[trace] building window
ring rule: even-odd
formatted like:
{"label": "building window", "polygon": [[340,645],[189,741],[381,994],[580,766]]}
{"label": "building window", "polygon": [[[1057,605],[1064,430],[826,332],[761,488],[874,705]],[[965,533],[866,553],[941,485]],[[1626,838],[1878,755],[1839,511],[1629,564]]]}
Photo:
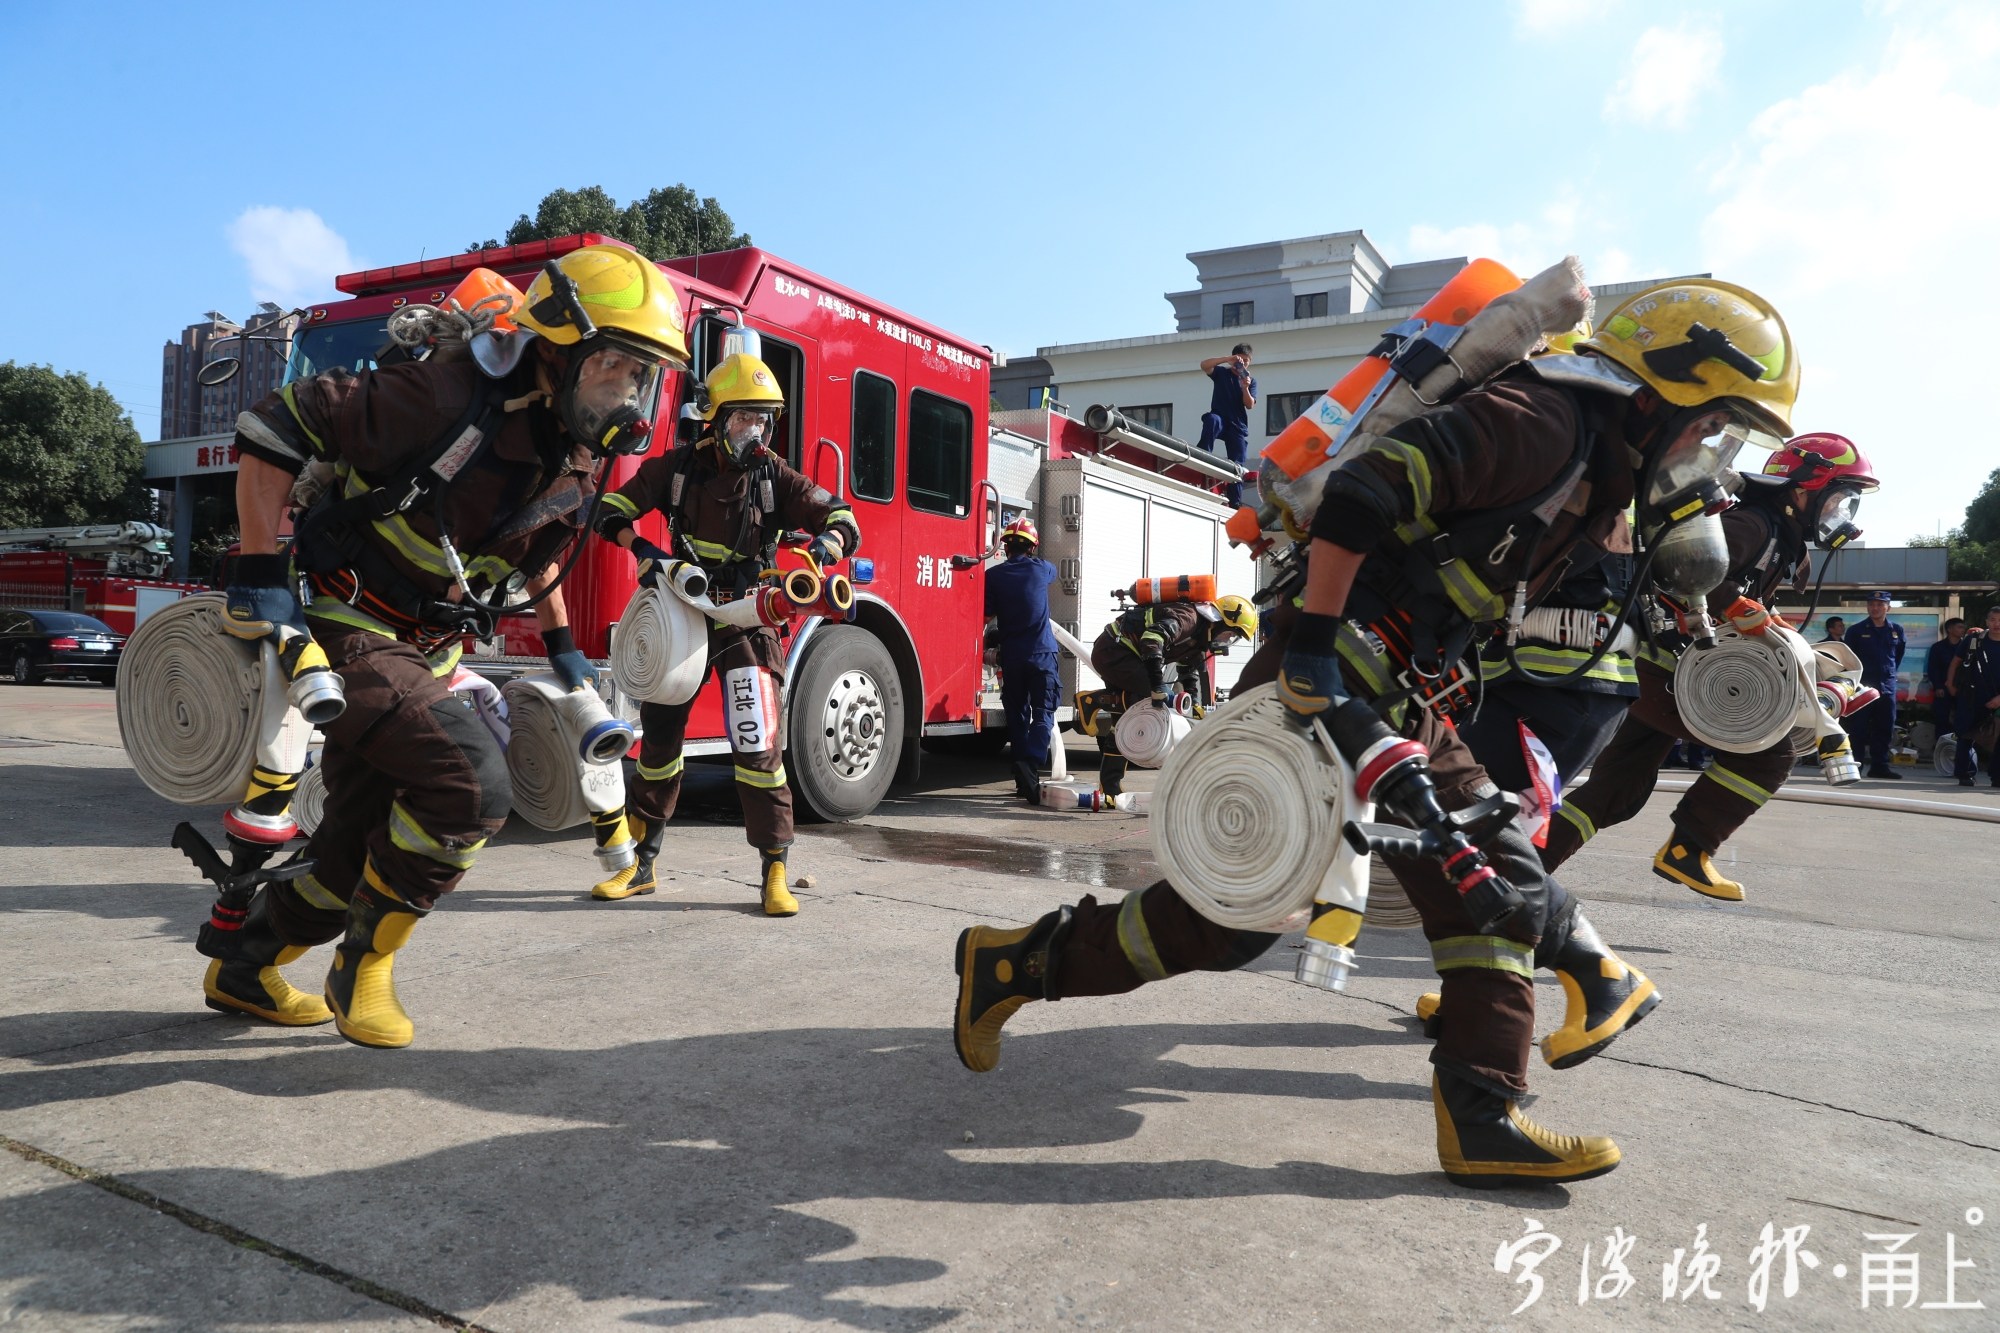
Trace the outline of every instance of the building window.
{"label": "building window", "polygon": [[917,510],[959,517],[967,515],[971,496],[972,412],[965,404],[921,390],[913,390],[910,396],[906,488],[909,503]]}
{"label": "building window", "polygon": [[1328,293],[1321,292],[1306,294],[1295,294],[1293,319],[1305,319],[1325,317],[1328,312]]}
{"label": "building window", "polygon": [[1221,320],[1221,327],[1236,327],[1254,324],[1254,301],[1224,303],[1222,307]]}
{"label": "building window", "polygon": [[859,497],[877,501],[890,501],[894,494],[894,466],[896,415],[896,386],[887,378],[865,371],[856,371],[853,384],[853,418],[851,442],[854,493]]}
{"label": "building window", "polygon": [[1267,415],[1266,433],[1275,436],[1311,406],[1322,394],[1308,391],[1297,393],[1280,393],[1267,395],[1265,399]]}
{"label": "building window", "polygon": [[1172,404],[1152,404],[1148,405],[1121,406],[1118,410],[1135,423],[1167,435],[1172,435]]}

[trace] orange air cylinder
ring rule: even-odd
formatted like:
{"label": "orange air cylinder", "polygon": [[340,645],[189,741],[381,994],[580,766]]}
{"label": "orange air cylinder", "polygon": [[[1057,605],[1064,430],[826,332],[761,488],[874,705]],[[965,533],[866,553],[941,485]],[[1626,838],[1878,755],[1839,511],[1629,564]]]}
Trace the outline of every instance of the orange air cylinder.
{"label": "orange air cylinder", "polygon": [[1216,583],[1214,574],[1196,574],[1136,580],[1130,589],[1130,596],[1140,605],[1187,601],[1212,602],[1216,596]]}
{"label": "orange air cylinder", "polygon": [[469,272],[447,296],[447,302],[455,301],[460,309],[470,312],[478,302],[494,295],[507,295],[513,303],[497,312],[493,327],[500,331],[513,331],[516,327],[511,315],[524,305],[525,295],[507,279],[491,269],[480,267]]}

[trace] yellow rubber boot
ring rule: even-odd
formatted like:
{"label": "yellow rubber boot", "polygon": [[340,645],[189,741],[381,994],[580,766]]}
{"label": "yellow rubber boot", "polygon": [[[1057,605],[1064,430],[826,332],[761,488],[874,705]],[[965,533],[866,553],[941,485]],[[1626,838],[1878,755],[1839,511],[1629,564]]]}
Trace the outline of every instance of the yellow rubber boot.
{"label": "yellow rubber boot", "polygon": [[1745,896],[1742,884],[1723,877],[1715,868],[1708,852],[1697,847],[1676,828],[1674,834],[1656,855],[1652,868],[1655,874],[1712,898],[1725,901],[1740,902]]}
{"label": "yellow rubber boot", "polygon": [[284,1026],[313,1026],[333,1021],[333,1013],[317,998],[293,987],[278,969],[306,955],[308,948],[287,945],[271,923],[269,897],[274,890],[267,884],[250,900],[240,929],[230,932],[230,958],[211,960],[203,981],[205,1004],[218,1012],[242,1013]]}
{"label": "yellow rubber boot", "polygon": [[1428,992],[1419,996],[1415,1006],[1415,1015],[1421,1023],[1424,1036],[1435,1041],[1439,1034],[1441,1023],[1439,1016],[1442,998],[1441,992]]}
{"label": "yellow rubber boot", "polygon": [[1025,1004],[1034,1000],[1056,998],[1054,970],[1071,922],[1071,909],[1065,907],[1023,928],[1011,929],[977,926],[962,931],[956,944],[954,966],[960,981],[954,1021],[954,1045],[963,1065],[974,1072],[989,1072],[998,1065],[1003,1025]]}
{"label": "yellow rubber boot", "polygon": [[1653,981],[1615,955],[1580,911],[1575,912],[1565,944],[1546,965],[1556,975],[1564,991],[1566,1006],[1563,1025],[1542,1040],[1543,1059],[1554,1069],[1572,1068],[1597,1054],[1659,1006],[1661,997]]}
{"label": "yellow rubber boot", "polygon": [[406,905],[377,881],[371,866],[366,872],[367,882],[357,889],[350,903],[347,934],[337,946],[326,984],[326,1000],[341,1036],[356,1044],[380,1048],[403,1048],[412,1042],[415,1030],[394,989],[392,973],[394,954],[407,943],[420,913]]}
{"label": "yellow rubber boot", "polygon": [[1526,1118],[1514,1101],[1441,1068],[1433,1074],[1433,1095],[1439,1160],[1445,1175],[1455,1184],[1472,1189],[1568,1183],[1606,1174],[1620,1164],[1621,1152],[1608,1137],[1554,1134]]}
{"label": "yellow rubber boot", "polygon": [[773,917],[791,917],[799,912],[799,904],[789,890],[786,863],[788,848],[765,849],[761,854],[763,875],[762,886],[762,899],[764,914]]}
{"label": "yellow rubber boot", "polygon": [[597,883],[592,890],[592,897],[597,900],[614,901],[655,892],[657,885],[656,862],[662,846],[666,825],[649,826],[637,815],[628,815],[628,822],[636,840],[635,858],[632,865]]}

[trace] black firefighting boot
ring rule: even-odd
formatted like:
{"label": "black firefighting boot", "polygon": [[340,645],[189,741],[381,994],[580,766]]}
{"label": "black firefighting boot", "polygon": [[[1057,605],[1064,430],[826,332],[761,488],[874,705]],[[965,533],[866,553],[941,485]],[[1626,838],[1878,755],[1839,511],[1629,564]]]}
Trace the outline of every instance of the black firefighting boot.
{"label": "black firefighting boot", "polygon": [[1433,1093],[1439,1159],[1445,1175],[1455,1184],[1470,1188],[1491,1188],[1575,1182],[1605,1174],[1617,1166],[1622,1154],[1610,1138],[1553,1134],[1525,1117],[1513,1100],[1445,1068],[1434,1070]]}
{"label": "black firefighting boot", "polygon": [[989,1072],[998,1065],[1002,1027],[1021,1006],[1032,1000],[1058,998],[1056,964],[1070,928],[1072,909],[1065,906],[1026,927],[1012,930],[979,925],[962,931],[955,948],[955,969],[960,979],[954,1026],[954,1043],[961,1062],[973,1072]]}
{"label": "black firefighting boot", "polygon": [[1709,853],[1690,841],[1682,830],[1676,826],[1671,836],[1656,855],[1652,868],[1656,875],[1690,888],[1706,896],[1720,900],[1736,902],[1744,899],[1743,884],[1725,878],[1716,870]]}
{"label": "black firefighting boot", "polygon": [[635,814],[627,814],[627,821],[635,836],[635,858],[633,864],[596,884],[592,890],[592,897],[597,900],[612,901],[655,892],[657,885],[656,864],[662,848],[667,824],[649,824]]}
{"label": "black firefighting boot", "polygon": [[1122,780],[1127,771],[1128,761],[1122,754],[1106,753],[1100,757],[1100,788],[1105,798],[1112,798],[1122,794]]}
{"label": "black firefighting boot", "polygon": [[258,889],[249,906],[242,926],[235,934],[232,958],[211,960],[203,982],[206,1006],[221,1012],[239,1012],[286,1026],[313,1026],[333,1021],[334,1015],[319,998],[294,988],[278,969],[306,955],[308,948],[286,945],[271,922],[269,896],[275,889],[268,884]]}
{"label": "black firefighting boot", "polygon": [[1041,783],[1035,766],[1027,761],[1016,759],[1012,764],[1017,796],[1030,805],[1039,805]]}
{"label": "black firefighting boot", "polygon": [[1566,1007],[1563,1025],[1542,1040],[1544,1060],[1555,1069],[1568,1069],[1594,1056],[1656,1008],[1662,998],[1653,982],[1610,950],[1581,911],[1576,911],[1568,924],[1567,937],[1544,963],[1539,949],[1537,962],[1555,973],[1564,991]]}
{"label": "black firefighting boot", "polygon": [[788,846],[761,850],[762,878],[762,901],[764,914],[774,917],[790,917],[798,914],[799,904],[789,890],[786,864]]}
{"label": "black firefighting boot", "polygon": [[346,934],[337,946],[324,993],[341,1036],[356,1044],[381,1048],[400,1048],[412,1043],[414,1026],[400,1003],[392,981],[393,954],[406,944],[417,920],[428,913],[412,908],[373,878],[372,871],[350,900]]}

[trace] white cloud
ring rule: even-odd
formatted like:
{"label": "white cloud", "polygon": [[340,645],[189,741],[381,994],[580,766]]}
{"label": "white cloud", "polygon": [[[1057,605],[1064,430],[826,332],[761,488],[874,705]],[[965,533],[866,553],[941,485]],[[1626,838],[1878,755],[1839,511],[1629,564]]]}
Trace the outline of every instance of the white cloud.
{"label": "white cloud", "polygon": [[1541,34],[1576,28],[1587,22],[1600,21],[1611,15],[1619,6],[1616,0],[1516,0],[1516,21],[1519,28],[1526,31]]}
{"label": "white cloud", "polygon": [[1702,224],[1703,267],[1762,293],[1785,315],[1803,367],[1798,426],[1852,435],[1884,472],[1884,489],[1866,503],[1871,541],[1884,546],[1956,521],[1996,457],[1980,328],[1985,316],[1978,295],[2000,225],[2000,190],[1991,168],[2000,159],[2000,16],[1985,6],[1913,11],[1879,45],[1880,57],[1771,105],[1751,122],[1747,144],[1716,173],[1717,202]]}
{"label": "white cloud", "polygon": [[1638,39],[1624,73],[1604,103],[1605,118],[1652,126],[1683,128],[1696,101],[1704,93],[1719,86],[1719,69],[1725,48],[1721,37],[1715,30],[1683,26],[1677,28],[1649,27]]}
{"label": "white cloud", "polygon": [[292,306],[330,292],[333,277],[358,267],[344,239],[310,209],[255,206],[247,209],[225,229],[229,242],[246,263],[254,299]]}
{"label": "white cloud", "polygon": [[1562,259],[1567,254],[1579,254],[1589,280],[1594,284],[1626,281],[1652,275],[1639,271],[1631,255],[1621,248],[1600,242],[1616,230],[1592,213],[1573,190],[1563,189],[1531,221],[1497,224],[1481,222],[1445,227],[1422,223],[1412,226],[1398,262],[1423,261],[1459,255],[1497,259],[1525,279]]}

